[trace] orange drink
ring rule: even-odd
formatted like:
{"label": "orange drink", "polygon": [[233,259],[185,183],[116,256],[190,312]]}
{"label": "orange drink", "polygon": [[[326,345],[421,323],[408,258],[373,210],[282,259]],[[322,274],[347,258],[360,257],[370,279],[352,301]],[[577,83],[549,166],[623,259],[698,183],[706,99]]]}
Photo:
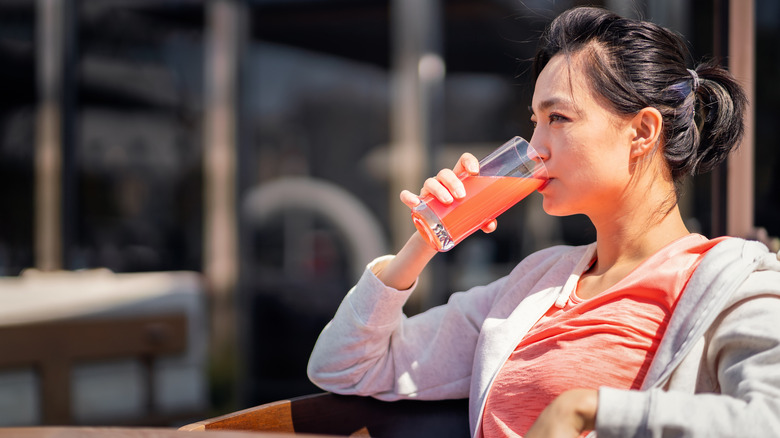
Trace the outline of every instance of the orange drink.
{"label": "orange drink", "polygon": [[[431,195],[421,198],[421,203],[412,209],[412,217],[415,227],[431,246],[440,251],[447,251],[471,234],[537,189],[547,180],[546,169],[536,153],[523,139],[516,137],[480,162],[480,175],[462,178],[466,193],[465,197],[448,204],[443,204]],[[502,149],[509,149],[509,153]]]}

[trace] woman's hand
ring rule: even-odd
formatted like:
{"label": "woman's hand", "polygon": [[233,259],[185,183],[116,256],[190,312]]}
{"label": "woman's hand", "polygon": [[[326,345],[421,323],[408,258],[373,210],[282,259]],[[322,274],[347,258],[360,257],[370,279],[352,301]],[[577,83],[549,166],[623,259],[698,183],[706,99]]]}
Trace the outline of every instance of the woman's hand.
{"label": "woman's hand", "polygon": [[[402,191],[400,195],[401,201],[411,209],[420,203],[420,198],[430,195],[445,205],[451,204],[453,201],[463,199],[466,195],[465,188],[462,181],[458,175],[464,175],[473,176],[479,174],[479,163],[475,156],[469,153],[464,153],[460,158],[453,169],[443,169],[434,177],[428,178],[425,182],[419,196],[407,190]],[[486,233],[490,233],[496,229],[496,221],[492,220],[484,225],[481,229]]]}
{"label": "woman's hand", "polygon": [[573,389],[565,392],[552,401],[542,412],[524,438],[577,438],[584,432],[595,428],[598,399],[597,390],[585,389]]}

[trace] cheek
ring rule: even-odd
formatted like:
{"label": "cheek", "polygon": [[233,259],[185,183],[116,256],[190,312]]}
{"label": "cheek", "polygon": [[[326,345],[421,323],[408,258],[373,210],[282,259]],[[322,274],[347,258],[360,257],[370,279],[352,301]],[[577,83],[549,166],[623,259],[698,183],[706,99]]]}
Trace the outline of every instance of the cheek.
{"label": "cheek", "polygon": [[611,185],[630,177],[628,151],[624,151],[613,147],[604,147],[604,144],[591,143],[588,147],[584,145],[572,153],[567,165],[567,171],[578,178],[589,177],[595,182],[603,182]]}
{"label": "cheek", "polygon": [[582,124],[574,125],[571,129],[556,131],[554,145],[558,146],[553,153],[557,169],[553,169],[553,174],[567,181],[569,189],[577,190],[577,186],[570,186],[569,182],[576,184],[588,182],[596,183],[601,181],[606,182],[619,178],[623,178],[628,172],[629,157],[630,149],[619,143],[615,137],[614,128],[598,121],[594,121],[586,126]]}
{"label": "cheek", "polygon": [[602,171],[602,160],[597,156],[575,149],[568,152],[562,161],[562,165],[558,171],[558,177],[568,183],[578,184],[585,180],[599,176]]}
{"label": "cheek", "polygon": [[618,165],[607,160],[587,155],[573,156],[572,160],[568,161],[566,167],[561,169],[562,173],[556,185],[552,186],[550,201],[550,209],[554,205],[561,207],[565,205],[576,209],[612,198],[615,193],[623,190],[627,182],[625,174],[617,169]]}

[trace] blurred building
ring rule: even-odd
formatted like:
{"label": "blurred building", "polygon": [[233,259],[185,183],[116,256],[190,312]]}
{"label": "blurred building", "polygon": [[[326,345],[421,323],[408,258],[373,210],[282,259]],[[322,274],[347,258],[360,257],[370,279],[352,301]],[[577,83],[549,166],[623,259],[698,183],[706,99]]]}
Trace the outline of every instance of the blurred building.
{"label": "blurred building", "polygon": [[[0,105],[0,274],[14,277],[27,267],[74,270],[100,267],[123,273],[183,270],[203,272],[209,285],[216,342],[233,343],[238,352],[215,345],[214,403],[235,397],[242,406],[317,391],[305,377],[305,364],[314,341],[365,263],[375,255],[396,250],[414,228],[396,195],[401,188],[415,189],[433,171],[452,164],[463,151],[482,155],[514,135],[531,136],[528,108],[532,91],[530,64],[538,35],[551,18],[580,1],[456,0],[4,0],[0,5],[0,81],[3,91]],[[476,235],[436,260],[409,310],[413,313],[444,301],[451,292],[501,276],[529,252],[557,243],[582,244],[596,237],[586,218],[548,218],[533,197],[501,216],[499,230],[490,236]],[[772,0],[755,0],[755,141],[753,225],[780,236],[780,185],[774,176],[780,161],[772,125],[780,106],[775,49],[780,27],[780,10]],[[713,53],[729,60],[729,0],[608,0],[597,3],[624,14],[646,17],[682,33],[698,59]],[[690,227],[707,235],[726,234],[727,169],[689,182],[682,203]]]}

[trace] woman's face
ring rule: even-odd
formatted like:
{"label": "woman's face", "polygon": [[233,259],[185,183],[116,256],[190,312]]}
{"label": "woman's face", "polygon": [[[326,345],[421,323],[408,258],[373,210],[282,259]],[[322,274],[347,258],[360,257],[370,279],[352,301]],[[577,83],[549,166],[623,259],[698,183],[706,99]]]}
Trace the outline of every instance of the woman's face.
{"label": "woman's face", "polygon": [[530,142],[544,160],[550,177],[550,182],[539,191],[544,195],[543,208],[549,214],[559,216],[577,214],[586,214],[593,220],[599,216],[612,214],[625,195],[631,179],[630,153],[632,134],[631,117],[621,117],[615,114],[606,106],[606,99],[597,99],[591,91],[581,61],[581,52],[573,54],[568,61],[564,55],[555,55],[544,68],[537,80],[532,101],[532,120],[535,125],[534,133]]}

